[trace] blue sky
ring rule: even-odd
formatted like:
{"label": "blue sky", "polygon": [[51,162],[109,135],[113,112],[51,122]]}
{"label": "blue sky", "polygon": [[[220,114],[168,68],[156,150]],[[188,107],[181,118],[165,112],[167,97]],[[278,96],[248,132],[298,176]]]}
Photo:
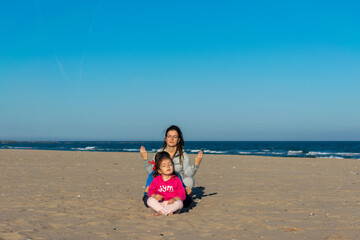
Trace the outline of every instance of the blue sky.
{"label": "blue sky", "polygon": [[235,1],[52,1],[7,1],[0,4],[0,139],[7,140],[161,140],[163,132],[169,125],[176,124],[181,127],[187,140],[360,140],[360,19],[359,14],[360,4],[356,1]]}

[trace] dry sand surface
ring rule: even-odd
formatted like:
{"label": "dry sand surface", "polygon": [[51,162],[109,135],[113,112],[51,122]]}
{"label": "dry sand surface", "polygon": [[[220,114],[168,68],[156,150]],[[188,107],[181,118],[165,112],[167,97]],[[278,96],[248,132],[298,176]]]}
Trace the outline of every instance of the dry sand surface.
{"label": "dry sand surface", "polygon": [[0,150],[0,239],[52,239],[57,240],[88,239],[273,239],[329,239],[360,239],[360,188],[360,160],[279,158],[250,156],[206,155],[196,176],[196,186],[194,190],[195,204],[184,212],[171,216],[152,217],[150,209],[145,208],[141,199],[144,190],[143,186],[147,177],[139,153],[68,152],[56,151],[12,150]]}

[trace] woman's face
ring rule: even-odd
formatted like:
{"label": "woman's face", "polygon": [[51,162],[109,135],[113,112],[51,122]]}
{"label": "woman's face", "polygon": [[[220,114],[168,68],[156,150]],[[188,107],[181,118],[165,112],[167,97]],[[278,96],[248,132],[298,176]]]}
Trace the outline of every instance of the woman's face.
{"label": "woman's face", "polygon": [[178,146],[177,145],[179,141],[180,141],[178,133],[176,130],[169,130],[167,134],[165,139],[167,146],[172,147]]}

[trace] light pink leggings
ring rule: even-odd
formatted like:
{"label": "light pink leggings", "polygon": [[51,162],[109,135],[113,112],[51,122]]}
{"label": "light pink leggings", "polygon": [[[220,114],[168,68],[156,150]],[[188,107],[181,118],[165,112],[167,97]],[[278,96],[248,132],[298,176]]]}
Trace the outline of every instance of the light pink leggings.
{"label": "light pink leggings", "polygon": [[167,201],[160,202],[155,199],[156,198],[150,197],[149,197],[147,201],[148,206],[155,210],[157,212],[161,211],[163,215],[167,215],[176,211],[183,208],[183,202],[180,200],[175,201],[173,204],[166,204],[169,202]]}

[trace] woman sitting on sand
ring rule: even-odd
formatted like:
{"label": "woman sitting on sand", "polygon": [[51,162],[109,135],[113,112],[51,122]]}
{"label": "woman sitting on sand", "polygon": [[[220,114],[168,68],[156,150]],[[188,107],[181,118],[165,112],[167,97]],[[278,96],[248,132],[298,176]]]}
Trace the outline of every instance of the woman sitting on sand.
{"label": "woman sitting on sand", "polygon": [[[165,136],[163,148],[158,151],[165,151],[169,153],[174,163],[174,167],[175,171],[179,174],[183,182],[186,187],[186,193],[190,194],[195,182],[193,177],[196,173],[199,167],[203,157],[203,152],[200,150],[195,159],[195,164],[191,166],[190,160],[187,154],[183,150],[184,145],[184,141],[182,133],[178,126],[173,125],[166,129]],[[147,183],[145,193],[148,189],[148,186],[152,180],[153,167],[154,161],[154,157],[152,163],[148,158],[148,154],[144,146],[141,146],[140,151],[141,156],[145,165],[145,169],[149,175]]]}

